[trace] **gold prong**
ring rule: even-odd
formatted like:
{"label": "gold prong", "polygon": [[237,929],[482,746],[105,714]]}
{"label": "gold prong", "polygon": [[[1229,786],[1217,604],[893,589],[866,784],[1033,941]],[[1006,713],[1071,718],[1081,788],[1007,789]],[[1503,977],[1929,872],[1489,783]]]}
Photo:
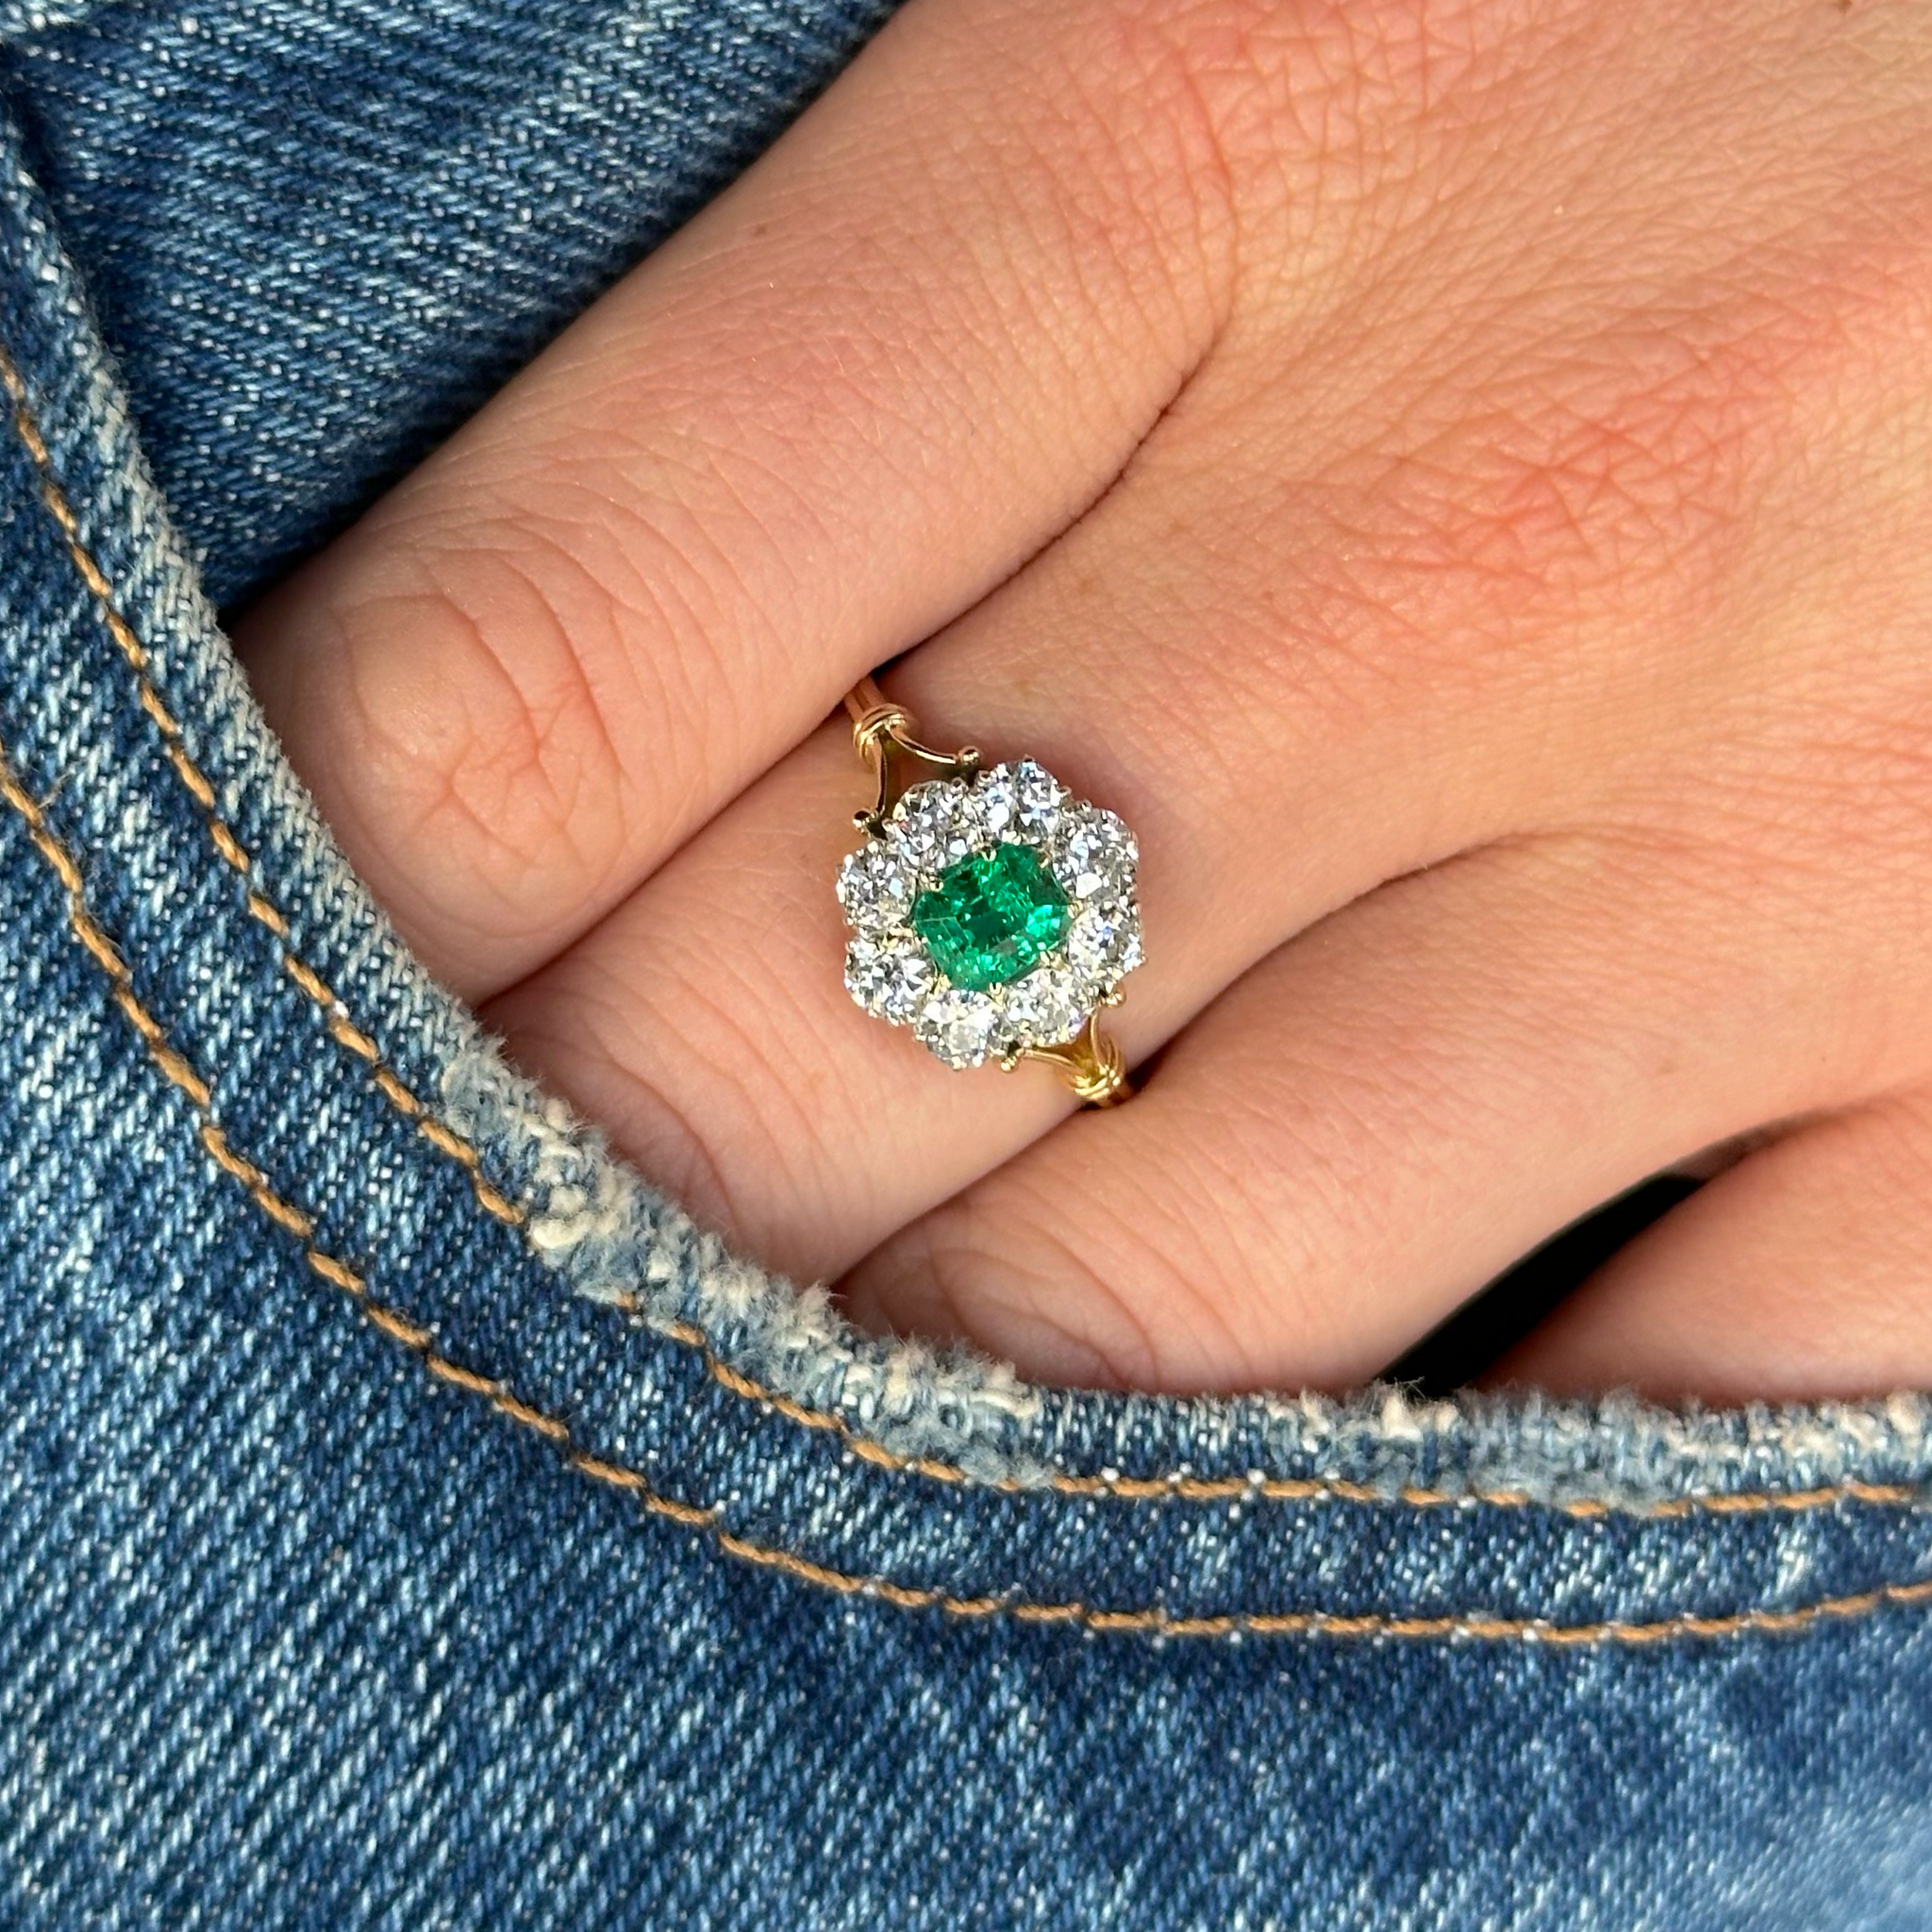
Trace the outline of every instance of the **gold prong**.
{"label": "gold prong", "polygon": [[1097,1011],[1090,1015],[1081,1032],[1063,1045],[1022,1048],[1019,1058],[1036,1060],[1054,1066],[1083,1104],[1097,1108],[1117,1106],[1132,1094],[1122,1050],[1116,1041],[1099,1030]]}

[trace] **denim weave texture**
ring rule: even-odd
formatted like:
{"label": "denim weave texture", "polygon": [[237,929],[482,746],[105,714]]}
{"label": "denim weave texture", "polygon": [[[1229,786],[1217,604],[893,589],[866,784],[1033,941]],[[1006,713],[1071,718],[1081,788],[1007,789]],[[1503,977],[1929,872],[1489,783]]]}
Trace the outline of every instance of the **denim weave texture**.
{"label": "denim weave texture", "polygon": [[633,8],[532,1],[26,6],[0,0],[0,1926],[910,1928],[1902,1928],[1932,1925],[1932,1413],[1924,1398],[1672,1416],[1633,1403],[1274,1396],[1187,1402],[1038,1388],[980,1357],[855,1336],[829,1304],[735,1257],[527,1082],[413,961],[339,855],[254,708],[213,613],[309,551],[768,142],[882,24],[888,6],[763,0]]}

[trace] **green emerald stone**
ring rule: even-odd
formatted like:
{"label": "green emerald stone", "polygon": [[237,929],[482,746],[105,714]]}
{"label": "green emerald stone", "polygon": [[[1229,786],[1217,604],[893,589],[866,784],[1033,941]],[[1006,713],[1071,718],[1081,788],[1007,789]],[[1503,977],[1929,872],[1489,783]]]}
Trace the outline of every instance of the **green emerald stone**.
{"label": "green emerald stone", "polygon": [[1070,918],[1070,900],[1029,845],[1008,842],[956,862],[941,874],[936,888],[919,893],[911,907],[911,924],[934,962],[955,985],[977,991],[1002,984],[1024,974],[1061,938]]}

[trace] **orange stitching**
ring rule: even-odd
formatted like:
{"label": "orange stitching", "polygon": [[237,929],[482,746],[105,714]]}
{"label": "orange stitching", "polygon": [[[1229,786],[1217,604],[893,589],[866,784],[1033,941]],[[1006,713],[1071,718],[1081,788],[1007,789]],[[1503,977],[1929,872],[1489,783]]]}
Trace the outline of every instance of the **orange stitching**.
{"label": "orange stitching", "polygon": [[[1853,1481],[1802,1491],[1696,1494],[1642,1505],[1616,1506],[1594,1499],[1541,1502],[1524,1491],[1509,1490],[1446,1491],[1408,1485],[1392,1491],[1341,1478],[1270,1478],[1257,1474],[1222,1477],[1085,1475],[1055,1471],[1036,1484],[1015,1477],[979,1478],[954,1465],[924,1458],[908,1458],[854,1431],[843,1416],[812,1409],[771,1391],[714,1356],[701,1329],[679,1322],[665,1332],[702,1353],[711,1374],[732,1393],[760,1401],[802,1426],[833,1433],[856,1457],[876,1466],[948,1484],[1018,1494],[1041,1487],[1064,1494],[1134,1501],[1345,1501],[1371,1505],[1395,1503],[1417,1507],[1542,1507],[1581,1520],[1620,1513],[1648,1520],[1671,1520],[1700,1514],[1800,1513],[1851,1501],[1875,1506],[1908,1507],[1921,1501],[1921,1491],[1910,1485]],[[636,1297],[622,1294],[612,1304],[636,1314]]]}
{"label": "orange stitching", "polygon": [[[179,724],[152,680],[149,652],[118,608],[110,583],[82,541],[79,520],[54,471],[51,455],[31,410],[25,383],[8,356],[0,349],[0,384],[11,401],[15,430],[39,473],[42,497],[62,534],[74,566],[100,606],[107,630],[135,675],[140,703],[162,737],[165,755],[179,780],[202,810],[208,837],[224,861],[245,878],[252,872],[253,857],[219,813],[217,790],[188,752]],[[290,927],[284,915],[262,893],[250,891],[246,909],[282,943],[282,964],[308,998],[332,1021],[341,1005],[325,981],[287,943]],[[480,1205],[497,1220],[521,1223],[525,1217],[482,1176],[480,1157],[475,1147],[440,1122],[442,1136],[435,1144],[465,1172]],[[381,1062],[374,1041],[357,1028],[330,1031],[366,1064],[372,1078],[388,1074],[380,1089],[394,1106],[396,1090],[409,1091]],[[425,1112],[419,1102],[413,1109],[398,1108],[413,1120]]]}
{"label": "orange stitching", "polygon": [[278,938],[287,938],[288,927],[277,908],[258,894],[251,892],[244,902],[249,914],[266,926]]}
{"label": "orange stitching", "polygon": [[[488,1403],[497,1412],[558,1447],[567,1465],[584,1476],[634,1496],[648,1513],[705,1534],[726,1555],[844,1596],[864,1596],[904,1610],[938,1609],[958,1620],[982,1620],[1003,1615],[1026,1624],[1079,1626],[1095,1633],[1210,1640],[1298,1636],[1348,1639],[1524,1641],[1569,1646],[1611,1642],[1643,1646],[1679,1637],[1720,1639],[1749,1633],[1791,1633],[1826,1620],[1845,1620],[1932,1601],[1932,1578],[1885,1584],[1780,1611],[1757,1608],[1717,1616],[1683,1614],[1650,1622],[1612,1620],[1567,1625],[1538,1618],[1502,1618],[1474,1613],[1424,1617],[1308,1611],[1173,1615],[1160,1607],[1111,1611],[1079,1602],[1041,1603],[1001,1595],[962,1597],[937,1589],[843,1572],[784,1549],[753,1541],[724,1527],[719,1506],[698,1507],[659,1493],[638,1470],[605,1459],[575,1444],[567,1424],[520,1399],[500,1381],[457,1362],[432,1348],[433,1331],[375,1298],[358,1271],[312,1242],[313,1220],[275,1192],[261,1169],[235,1151],[208,1111],[206,1082],[184,1083],[160,1058],[166,1031],[132,991],[131,974],[116,949],[89,947],[126,1009],[141,1015],[135,1031],[160,1070],[201,1113],[198,1141],[262,1212],[298,1238],[310,1269],[345,1292],[362,1317],[411,1354],[429,1375]],[[0,795],[25,823],[30,839],[67,893],[69,926],[77,939],[92,923],[82,897],[79,870],[0,752]]]}
{"label": "orange stitching", "polygon": [[[1876,1507],[1910,1507],[1921,1499],[1912,1485],[1849,1482],[1801,1491],[1697,1494],[1638,1507],[1584,1499],[1541,1504],[1523,1491],[1441,1491],[1410,1486],[1392,1493],[1337,1478],[1194,1477],[1178,1471],[1152,1478],[1049,1473],[1043,1484],[1057,1492],[1125,1501],[1339,1501],[1428,1507],[1472,1505],[1522,1508],[1541,1507],[1579,1519],[1611,1512],[1664,1520],[1694,1514],[1796,1513],[1850,1501]],[[14,426],[39,472],[42,494],[80,575],[100,605],[108,633],[135,674],[140,701],[164,739],[168,760],[203,812],[209,836],[221,857],[245,878],[253,858],[217,813],[217,791],[187,753],[179,725],[151,680],[149,653],[115,605],[111,585],[81,540],[78,519],[53,470],[51,456],[31,411],[25,384],[4,349],[0,349],[0,383],[12,402]],[[328,983],[288,944],[289,921],[268,897],[251,889],[245,909],[281,942],[282,966],[308,998],[323,1011],[330,1035],[365,1064],[367,1076],[395,1111],[415,1124],[420,1135],[463,1170],[479,1205],[498,1222],[527,1230],[529,1209],[498,1191],[483,1175],[479,1152],[383,1062],[375,1040],[355,1024]],[[699,1352],[712,1379],[736,1396],[761,1404],[795,1424],[833,1433],[858,1457],[876,1467],[945,1484],[1016,1492],[1032,1487],[1010,1477],[986,1482],[959,1467],[932,1459],[904,1457],[853,1430],[844,1417],[807,1407],[733,1368],[716,1356],[701,1329],[675,1321],[658,1331]],[[120,963],[108,941],[83,909],[74,931],[112,978]],[[609,1303],[636,1319],[645,1319],[635,1295],[621,1294]],[[72,895],[79,883],[59,874]]]}

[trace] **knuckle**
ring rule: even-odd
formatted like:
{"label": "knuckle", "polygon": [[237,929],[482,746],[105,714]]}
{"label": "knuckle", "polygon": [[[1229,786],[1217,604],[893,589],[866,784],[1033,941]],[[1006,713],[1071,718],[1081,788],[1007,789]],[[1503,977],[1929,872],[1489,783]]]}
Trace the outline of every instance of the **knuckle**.
{"label": "knuckle", "polygon": [[1758,444],[1775,402],[1752,396],[1720,346],[1702,356],[1680,335],[1647,329],[1625,343],[1559,350],[1546,377],[1513,393],[1470,399],[1464,425],[1404,461],[1393,508],[1413,532],[1409,544],[1395,547],[1422,579],[1457,581],[1507,609],[1543,599],[1568,609],[1586,600],[1661,586],[1699,591],[1711,571],[1734,559],[1737,535],[1747,525]]}
{"label": "knuckle", "polygon": [[1241,229],[1260,218],[1279,168],[1279,129],[1270,132],[1271,104],[1284,82],[1279,64],[1263,46],[1266,10],[1252,0],[1110,0],[1069,12],[1041,58],[1036,10],[1017,19],[1007,58],[1027,72],[1026,92],[1039,104],[1018,150],[1026,181],[1046,193],[1052,225],[1072,234],[1085,259],[1124,269],[1130,292],[1143,307],[1163,301],[1177,308],[1197,351],[1223,325],[1234,302]]}
{"label": "knuckle", "polygon": [[947,1327],[1016,1360],[1035,1377],[1085,1386],[1167,1390],[1220,1385],[1241,1380],[1251,1340],[1232,1325],[1227,1255],[1204,1237],[1191,1211],[1177,1214],[1162,1190],[1143,1190],[1126,1208],[1106,1174],[1069,1163],[1055,1163],[1036,1174],[1015,1167],[982,1191],[927,1219],[916,1250],[928,1301],[944,1309]]}
{"label": "knuckle", "polygon": [[[1739,614],[1774,520],[1761,514],[1792,425],[1781,386],[1765,380],[1720,332],[1639,327],[1615,342],[1592,339],[1587,323],[1531,357],[1500,341],[1473,352],[1480,368],[1511,373],[1477,380],[1418,370],[1405,379],[1393,413],[1292,489],[1274,488],[1256,511],[1225,510],[1218,543],[1240,542],[1223,581],[1254,615],[1252,649],[1266,668],[1291,637],[1316,640],[1318,650],[1290,654],[1322,703],[1350,721],[1385,710],[1607,688],[1641,670],[1657,634],[1694,635]],[[1280,568],[1283,526],[1291,521],[1297,540],[1292,570]]]}
{"label": "knuckle", "polygon": [[334,615],[346,644],[348,732],[358,771],[355,789],[381,817],[391,865],[402,864],[425,901],[463,907],[466,924],[504,940],[548,928],[606,884],[625,842],[626,815],[621,761],[577,642],[598,621],[552,571],[534,569],[526,557],[468,530],[459,550],[428,543],[396,545],[394,567],[346,595]]}

